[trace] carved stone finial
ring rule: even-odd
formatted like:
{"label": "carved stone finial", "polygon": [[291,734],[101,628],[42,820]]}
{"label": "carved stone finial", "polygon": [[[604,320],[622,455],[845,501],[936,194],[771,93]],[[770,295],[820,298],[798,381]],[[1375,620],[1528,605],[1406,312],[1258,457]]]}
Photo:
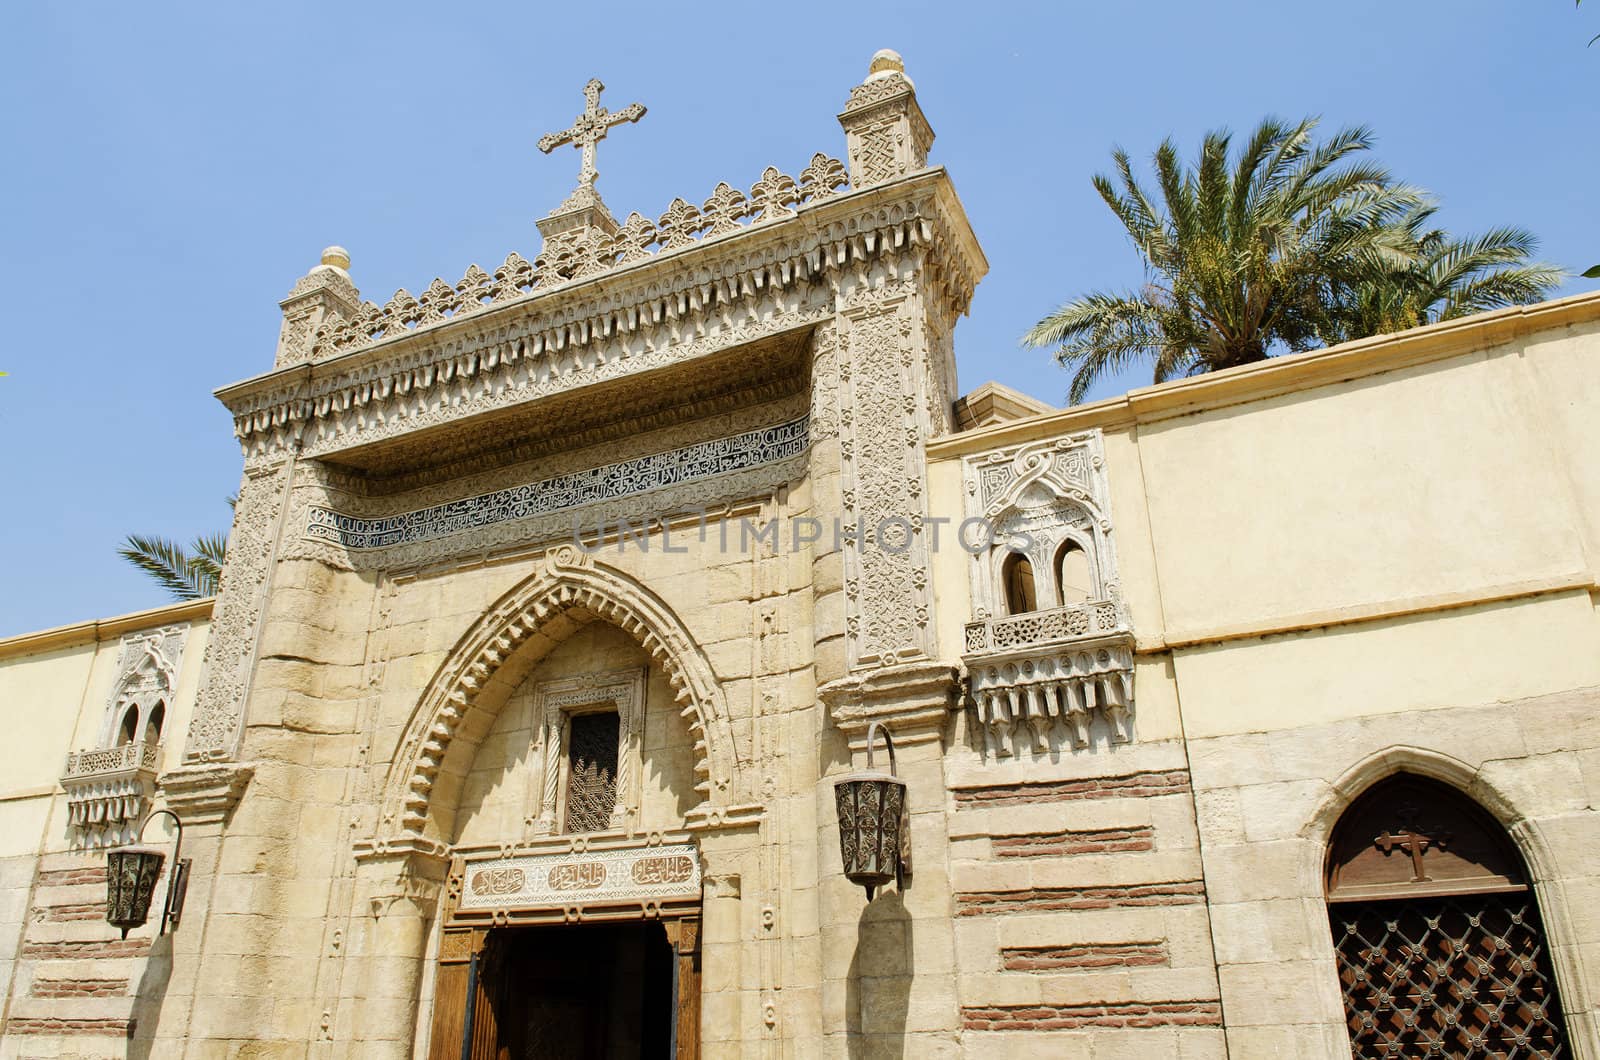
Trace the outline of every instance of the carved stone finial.
{"label": "carved stone finial", "polygon": [[333,245],[323,249],[318,265],[312,267],[294,286],[287,297],[280,303],[284,316],[274,366],[280,368],[309,359],[313,354],[318,329],[325,324],[356,318],[361,304],[359,292],[349,275],[350,256],[343,247]]}
{"label": "carved stone finial", "polygon": [[879,183],[925,168],[934,136],[916,100],[914,83],[905,75],[903,61],[898,53],[884,48],[873,55],[867,78],[853,90],[839,119],[847,135],[851,184],[857,188]]}
{"label": "carved stone finial", "polygon": [[905,74],[903,59],[899,53],[891,49],[881,49],[873,55],[869,65],[869,72],[868,81],[881,80],[889,76],[897,74],[911,84],[910,80]]}

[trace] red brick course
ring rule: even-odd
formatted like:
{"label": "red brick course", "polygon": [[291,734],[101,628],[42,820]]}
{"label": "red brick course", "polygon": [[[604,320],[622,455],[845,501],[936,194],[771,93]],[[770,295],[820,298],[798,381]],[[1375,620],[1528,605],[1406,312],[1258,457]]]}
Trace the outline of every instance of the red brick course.
{"label": "red brick course", "polygon": [[1146,851],[1154,849],[1153,828],[1149,826],[1030,834],[1013,836],[996,836],[991,839],[991,850],[996,857],[1020,857],[1063,856],[1079,854]]}
{"label": "red brick course", "polygon": [[42,871],[37,875],[37,886],[42,887],[65,886],[83,884],[92,884],[103,885],[107,882],[106,870],[104,866]]}
{"label": "red brick course", "polygon": [[80,959],[142,957],[147,956],[151,946],[150,938],[129,938],[131,939],[77,940],[46,942],[28,942],[23,945],[19,956],[25,958],[50,959]]}
{"label": "red brick course", "polygon": [[51,979],[39,978],[32,982],[31,996],[38,998],[97,997],[127,996],[129,979],[84,978],[80,979]]}
{"label": "red brick course", "polygon": [[42,906],[37,908],[45,921],[58,922],[83,921],[104,919],[107,903],[102,902],[76,903]]}
{"label": "red brick course", "polygon": [[1087,1027],[1144,1028],[1175,1026],[1221,1026],[1221,1002],[1214,1000],[1195,1001],[1135,1002],[1112,1004],[988,1006],[967,1006],[962,1011],[964,1029],[971,1030],[1008,1031],[1070,1030]]}
{"label": "red brick course", "polygon": [[135,1021],[128,1019],[100,1018],[23,1018],[13,1017],[4,1025],[5,1034],[28,1035],[76,1036],[112,1036],[130,1038],[134,1035]]}
{"label": "red brick course", "polygon": [[1181,770],[1149,771],[1128,775],[955,789],[953,794],[957,808],[1030,804],[1122,797],[1141,797],[1159,795],[1186,794],[1190,791],[1189,772]]}
{"label": "red brick course", "polygon": [[1004,970],[1017,971],[1096,970],[1101,969],[1167,965],[1170,961],[1163,941],[1138,941],[1122,943],[1091,943],[1055,946],[1005,948],[1000,951]]}
{"label": "red brick course", "polygon": [[982,892],[960,892],[956,894],[957,916],[970,916],[1012,913],[1199,904],[1204,901],[1204,884],[1199,879],[1158,883],[1056,888],[1034,888],[1012,891]]}

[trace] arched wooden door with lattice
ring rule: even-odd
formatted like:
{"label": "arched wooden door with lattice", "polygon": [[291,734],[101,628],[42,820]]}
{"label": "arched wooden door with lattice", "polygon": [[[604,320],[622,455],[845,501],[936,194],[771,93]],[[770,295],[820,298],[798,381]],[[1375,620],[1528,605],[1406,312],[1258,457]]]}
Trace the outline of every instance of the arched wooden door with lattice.
{"label": "arched wooden door with lattice", "polygon": [[1541,918],[1523,861],[1504,829],[1479,806],[1451,787],[1422,777],[1402,773],[1377,783],[1352,804],[1334,829],[1326,869],[1327,902],[1353,1053],[1355,1058],[1444,1057],[1564,1058],[1571,1057]]}

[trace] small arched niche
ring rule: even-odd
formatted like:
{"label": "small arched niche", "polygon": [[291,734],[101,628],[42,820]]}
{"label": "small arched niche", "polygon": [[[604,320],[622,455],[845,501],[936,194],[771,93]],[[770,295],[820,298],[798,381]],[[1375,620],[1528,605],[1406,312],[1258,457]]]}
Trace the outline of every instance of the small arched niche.
{"label": "small arched niche", "polygon": [[164,727],[165,715],[165,702],[158,700],[151,709],[145,721],[143,740],[146,744],[160,744]]}
{"label": "small arched niche", "polygon": [[135,703],[128,706],[123,713],[117,736],[117,745],[120,746],[132,743],[139,737],[139,706]]}
{"label": "small arched niche", "polygon": [[1095,597],[1095,581],[1092,561],[1088,553],[1078,541],[1069,538],[1061,544],[1055,556],[1054,569],[1056,579],[1057,603],[1064,606],[1083,603]]}
{"label": "small arched niche", "polygon": [[1032,562],[1021,552],[1011,551],[1001,564],[1001,577],[1008,613],[1014,615],[1038,610],[1037,591]]}
{"label": "small arched niche", "polygon": [[1347,808],[1331,834],[1325,873],[1326,899],[1354,1057],[1489,1056],[1566,1057],[1570,1052],[1540,913],[1524,861],[1508,834],[1483,808],[1448,784],[1402,772],[1376,783]]}

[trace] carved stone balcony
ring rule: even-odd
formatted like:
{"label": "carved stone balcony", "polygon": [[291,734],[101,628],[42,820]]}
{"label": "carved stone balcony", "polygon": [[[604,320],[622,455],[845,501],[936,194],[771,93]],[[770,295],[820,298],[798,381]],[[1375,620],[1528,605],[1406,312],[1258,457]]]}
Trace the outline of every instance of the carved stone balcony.
{"label": "carved stone balcony", "polygon": [[1113,601],[1093,601],[1016,615],[1004,616],[968,623],[965,628],[966,653],[996,650],[1005,651],[1040,644],[1053,643],[1095,635],[1106,635],[1128,632]]}
{"label": "carved stone balcony", "polygon": [[1109,599],[971,622],[964,629],[971,697],[987,754],[1003,758],[1026,746],[1035,754],[1091,747],[1097,731],[1112,742],[1126,742],[1132,739],[1133,673],[1133,637],[1118,605]]}
{"label": "carved stone balcony", "polygon": [[68,754],[61,782],[68,798],[69,824],[78,840],[89,846],[108,845],[132,840],[132,831],[143,819],[153,795],[160,757],[160,743],[131,742],[114,748],[80,751]]}

